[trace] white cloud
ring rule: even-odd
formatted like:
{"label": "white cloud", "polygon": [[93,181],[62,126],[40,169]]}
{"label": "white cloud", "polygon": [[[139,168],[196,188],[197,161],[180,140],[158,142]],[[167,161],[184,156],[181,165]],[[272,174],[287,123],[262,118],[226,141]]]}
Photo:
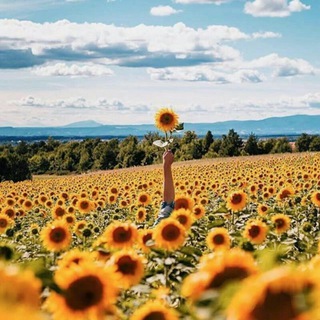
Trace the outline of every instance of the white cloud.
{"label": "white cloud", "polygon": [[102,65],[95,64],[81,65],[71,64],[73,65],[68,65],[65,63],[57,63],[55,64],[35,67],[32,71],[34,74],[42,76],[69,76],[73,77],[104,76],[109,76],[113,74],[112,70]]}
{"label": "white cloud", "polygon": [[45,109],[54,109],[61,112],[68,109],[71,110],[77,109],[81,110],[81,112],[86,110],[91,112],[114,111],[122,111],[124,112],[128,110],[135,112],[142,112],[151,111],[150,107],[143,105],[127,105],[123,102],[119,100],[115,99],[109,99],[102,97],[96,100],[89,99],[82,97],[73,97],[62,99],[45,99],[37,98],[31,95],[17,100],[12,100],[7,103],[12,106],[23,107],[31,107],[44,110]]}
{"label": "white cloud", "polygon": [[309,10],[311,7],[302,3],[300,0],[254,0],[253,2],[247,1],[244,7],[244,12],[253,16],[258,17],[286,17],[290,15],[294,12],[299,12],[305,10]]}
{"label": "white cloud", "polygon": [[233,0],[175,0],[176,3],[185,4],[215,4],[220,5],[220,4],[232,1]]}
{"label": "white cloud", "polygon": [[0,34],[3,59],[0,63],[0,68],[15,68],[39,65],[51,61],[87,61],[94,62],[103,59],[112,65],[142,67],[151,66],[156,67],[196,65],[209,62],[229,60],[239,56],[239,51],[225,44],[228,42],[249,39],[250,36],[233,27],[221,26],[209,26],[204,29],[200,28],[196,29],[188,27],[182,23],[178,23],[172,26],[152,26],[140,25],[133,27],[120,27],[98,23],[73,23],[66,20],[62,20],[52,23],[36,23],[29,21],[22,21],[11,19],[2,19],[0,23]]}
{"label": "white cloud", "polygon": [[279,33],[269,32],[255,32],[257,33],[253,33],[252,36],[253,39],[257,39],[262,38],[262,39],[273,38],[280,38],[283,36]]}
{"label": "white cloud", "polygon": [[170,6],[159,6],[155,7],[152,7],[150,11],[150,14],[154,16],[168,16],[182,12],[180,11],[182,10],[177,10],[173,8]]}
{"label": "white cloud", "polygon": [[238,70],[231,73],[224,72],[218,71],[212,66],[197,66],[195,67],[177,68],[173,68],[155,69],[149,68],[148,72],[153,80],[165,80],[188,81],[205,81],[212,82],[217,84],[236,83],[242,83],[251,82],[255,83],[263,81],[263,76],[258,71],[254,70]]}
{"label": "white cloud", "polygon": [[274,68],[274,76],[283,77],[289,76],[304,75],[313,75],[320,72],[316,69],[306,61],[302,59],[290,59],[286,57],[281,57],[277,54],[274,53],[269,55],[258,58],[246,63],[246,66],[250,68]]}

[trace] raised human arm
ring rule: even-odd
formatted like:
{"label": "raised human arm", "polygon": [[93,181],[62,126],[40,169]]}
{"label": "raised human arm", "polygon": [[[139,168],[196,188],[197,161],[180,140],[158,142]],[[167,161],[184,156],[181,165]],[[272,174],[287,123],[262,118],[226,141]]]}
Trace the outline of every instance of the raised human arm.
{"label": "raised human arm", "polygon": [[164,182],[163,189],[164,187],[163,194],[163,199],[166,203],[170,203],[174,201],[175,197],[175,192],[173,179],[172,170],[172,164],[174,160],[174,156],[172,152],[169,150],[163,154],[163,168]]}

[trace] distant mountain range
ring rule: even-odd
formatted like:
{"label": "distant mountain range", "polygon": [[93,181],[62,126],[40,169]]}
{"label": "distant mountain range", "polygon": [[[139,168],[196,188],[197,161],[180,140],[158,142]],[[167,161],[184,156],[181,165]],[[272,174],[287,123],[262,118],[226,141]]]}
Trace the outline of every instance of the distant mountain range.
{"label": "distant mountain range", "polygon": [[[184,127],[184,131],[188,130],[193,131],[200,136],[204,135],[210,130],[214,136],[220,136],[223,134],[227,134],[230,129],[234,129],[239,135],[244,136],[254,133],[258,136],[281,135],[298,135],[302,133],[315,134],[320,134],[320,115],[296,115],[292,116],[267,118],[262,120],[230,121],[207,123],[185,123]],[[130,125],[104,125],[91,120],[72,123],[66,126],[56,127],[0,127],[0,138],[3,139],[6,137],[24,137],[28,138],[37,137],[71,137],[75,138],[88,137],[122,137],[130,135],[142,136],[149,132],[156,132],[157,130],[153,124]]]}

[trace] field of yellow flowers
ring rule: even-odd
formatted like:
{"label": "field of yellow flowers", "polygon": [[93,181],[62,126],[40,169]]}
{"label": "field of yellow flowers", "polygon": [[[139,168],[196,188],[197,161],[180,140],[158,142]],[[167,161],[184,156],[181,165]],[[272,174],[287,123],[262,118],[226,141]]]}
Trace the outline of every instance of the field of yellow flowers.
{"label": "field of yellow flowers", "polygon": [[162,200],[162,166],[141,167],[73,176],[37,179],[16,183],[0,182],[0,319],[58,319],[94,319],[173,320],[177,319],[280,320],[320,319],[320,261],[319,257],[320,153],[308,153],[222,159],[175,163],[173,169],[176,196],[175,209],[170,217],[152,228]]}

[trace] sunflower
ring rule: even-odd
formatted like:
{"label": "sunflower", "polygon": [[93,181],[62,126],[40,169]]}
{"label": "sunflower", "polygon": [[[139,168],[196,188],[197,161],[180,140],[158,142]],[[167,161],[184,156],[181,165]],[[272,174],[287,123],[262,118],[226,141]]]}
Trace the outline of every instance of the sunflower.
{"label": "sunflower", "polygon": [[146,206],[151,203],[151,198],[149,194],[145,193],[140,193],[138,196],[137,200],[138,204],[139,205]]}
{"label": "sunflower", "polygon": [[115,266],[117,272],[120,278],[119,282],[122,288],[127,289],[134,285],[138,284],[142,278],[144,274],[144,266],[142,258],[138,254],[133,251],[127,250],[122,250],[113,254],[111,258],[108,262],[109,265]]}
{"label": "sunflower", "polygon": [[74,225],[74,224],[76,220],[75,216],[72,214],[66,214],[63,219],[66,223],[66,224],[70,225]]}
{"label": "sunflower", "polygon": [[83,229],[87,226],[87,222],[85,220],[81,220],[77,222],[76,222],[74,226],[74,231],[77,235],[81,235],[83,231]]}
{"label": "sunflower", "polygon": [[23,202],[23,208],[26,210],[31,210],[33,206],[33,202],[31,200],[27,199]]}
{"label": "sunflower", "polygon": [[76,205],[80,213],[88,213],[94,209],[94,206],[92,202],[87,198],[84,197],[79,199]]}
{"label": "sunflower", "polygon": [[285,187],[281,189],[278,193],[276,197],[277,200],[280,201],[284,200],[292,196],[295,192],[293,188],[291,187],[293,186],[287,186],[289,187]]}
{"label": "sunflower", "polygon": [[258,272],[258,269],[254,260],[251,254],[238,248],[232,248],[234,249],[220,251],[203,259],[199,266],[199,270],[192,274],[191,274],[184,279],[181,289],[181,294],[186,297],[192,300],[198,300],[202,294],[209,290],[218,290],[228,283],[235,281],[240,281]]}
{"label": "sunflower", "polygon": [[139,239],[138,237],[140,249],[141,248],[144,252],[149,252],[152,245],[148,245],[148,244],[153,242],[152,237],[153,239],[153,230],[151,229],[140,229],[139,231],[138,229],[139,235]]}
{"label": "sunflower", "polygon": [[146,213],[146,209],[142,207],[138,208],[138,209],[136,213],[136,221],[141,222],[145,221],[147,212]]}
{"label": "sunflower", "polygon": [[207,246],[212,250],[221,250],[229,249],[230,247],[230,241],[231,243],[230,237],[226,228],[220,227],[222,228],[215,228],[210,231],[207,236],[206,239]]}
{"label": "sunflower", "polygon": [[103,239],[105,239],[106,244],[112,248],[119,249],[132,247],[132,246],[135,242],[136,241],[138,236],[138,232],[136,226],[133,224],[125,222],[119,222],[117,221],[112,223],[107,227],[102,236]]}
{"label": "sunflower", "polygon": [[39,234],[40,229],[38,224],[33,223],[32,225],[31,223],[29,230],[30,234],[34,236]]}
{"label": "sunflower", "polygon": [[60,251],[66,249],[70,246],[72,238],[71,239],[71,234],[68,227],[64,222],[60,220],[57,220],[52,223],[47,225],[41,232],[41,238],[43,242],[44,247],[48,250],[51,251]]}
{"label": "sunflower", "polygon": [[156,300],[154,301],[149,301],[142,306],[140,307],[131,315],[130,319],[133,320],[167,320],[178,320],[179,318],[177,311],[171,308],[168,308],[162,301]]}
{"label": "sunflower", "polygon": [[100,266],[92,262],[88,262],[77,265],[77,264],[70,266],[70,268],[57,270],[54,279],[57,284],[62,290],[62,295],[52,291],[45,304],[46,309],[52,313],[54,320],[67,320],[71,319],[84,320],[91,320],[102,319],[104,314],[116,301],[118,293],[117,282],[118,278],[113,269]]}
{"label": "sunflower", "polygon": [[[317,301],[315,297],[315,290],[317,286],[312,278],[306,273],[284,267],[279,267],[265,273],[246,279],[242,286],[233,297],[227,311],[227,319],[241,320],[256,319],[288,320],[297,319],[318,319],[318,316],[312,315],[312,308],[316,309]],[[255,294],[247,294],[252,291]],[[306,308],[308,311],[306,314]]]}
{"label": "sunflower", "polygon": [[199,204],[198,204],[193,207],[192,211],[194,218],[198,220],[198,219],[202,218],[205,214],[205,207],[203,205]]}
{"label": "sunflower", "polygon": [[275,215],[271,217],[271,221],[274,223],[275,227],[275,232],[278,234],[280,234],[287,231],[290,227],[291,220],[290,219],[287,215],[279,213],[280,214],[275,214]]}
{"label": "sunflower", "polygon": [[182,246],[186,238],[186,232],[184,227],[176,220],[170,217],[169,218],[162,220],[156,227],[153,234],[153,238],[157,247],[169,250],[175,250]]}
{"label": "sunflower", "polygon": [[[1,279],[0,296],[0,301],[12,307],[13,310],[15,307],[24,306],[34,310],[40,308],[40,300],[41,284],[40,280],[35,277],[33,273],[29,270],[20,270],[17,266],[11,265],[5,265],[1,263],[0,266],[0,275]],[[7,317],[3,318],[7,320]]]}
{"label": "sunflower", "polygon": [[268,231],[268,227],[265,223],[261,221],[256,219],[253,219],[248,221],[245,227],[245,229],[243,233],[243,237],[244,237],[254,244],[261,244],[265,239]]}
{"label": "sunflower", "polygon": [[81,251],[77,248],[73,248],[75,249],[70,250],[64,254],[59,259],[57,263],[59,269],[66,268],[70,268],[73,264],[78,265],[82,263],[87,262],[93,261],[93,256],[90,252]]}
{"label": "sunflower", "polygon": [[4,233],[8,228],[14,224],[14,220],[13,220],[6,215],[1,213],[0,216],[0,234]]}
{"label": "sunflower", "polygon": [[172,131],[176,128],[179,123],[178,120],[178,116],[173,110],[166,108],[162,108],[156,113],[155,118],[155,124],[158,129],[165,132]]}
{"label": "sunflower", "polygon": [[227,208],[233,211],[240,211],[244,209],[246,205],[246,201],[247,195],[242,191],[236,191],[229,194],[229,196],[227,198]]}
{"label": "sunflower", "polygon": [[56,205],[52,210],[52,215],[54,219],[59,219],[63,217],[66,213],[66,212],[65,208],[59,205]]}
{"label": "sunflower", "polygon": [[1,213],[6,215],[7,216],[11,219],[14,219],[16,214],[15,210],[11,207],[7,207],[9,206],[6,207],[1,210]]}
{"label": "sunflower", "polygon": [[318,191],[314,191],[311,196],[311,202],[315,205],[319,207],[320,207],[320,192]]}
{"label": "sunflower", "polygon": [[107,199],[109,204],[115,204],[117,201],[117,195],[113,194],[111,194],[107,197],[109,198]]}
{"label": "sunflower", "polygon": [[175,200],[174,208],[175,210],[184,209],[192,211],[194,204],[194,203],[193,199],[187,196],[181,195],[180,195],[176,197]]}
{"label": "sunflower", "polygon": [[268,210],[268,206],[265,204],[259,204],[257,210],[257,211],[260,216],[264,216],[266,215]]}
{"label": "sunflower", "polygon": [[194,217],[191,214],[189,210],[186,210],[182,208],[178,210],[174,210],[172,214],[171,215],[172,218],[177,220],[186,230],[189,230],[194,221]]}

